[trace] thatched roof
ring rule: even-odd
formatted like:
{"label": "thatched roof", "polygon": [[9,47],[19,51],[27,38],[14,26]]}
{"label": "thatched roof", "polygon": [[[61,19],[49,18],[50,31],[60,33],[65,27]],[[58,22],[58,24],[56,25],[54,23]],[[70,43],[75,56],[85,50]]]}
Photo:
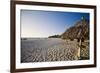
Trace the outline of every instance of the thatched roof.
{"label": "thatched roof", "polygon": [[84,19],[82,19],[79,21],[75,23],[75,25],[66,30],[61,36],[63,37],[61,38],[68,39],[73,39],[80,38],[89,39],[89,21],[83,18]]}

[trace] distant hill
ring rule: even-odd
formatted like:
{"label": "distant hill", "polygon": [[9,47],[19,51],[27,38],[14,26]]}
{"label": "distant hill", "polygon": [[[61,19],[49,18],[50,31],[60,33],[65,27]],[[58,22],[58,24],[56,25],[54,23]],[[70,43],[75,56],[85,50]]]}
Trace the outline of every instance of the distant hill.
{"label": "distant hill", "polygon": [[52,35],[54,36],[50,36],[47,38],[61,38],[61,35]]}
{"label": "distant hill", "polygon": [[61,36],[62,39],[75,39],[79,38],[80,40],[80,38],[89,39],[89,20],[86,19],[82,17],[80,21],[79,19],[79,21],[75,23],[75,25],[66,30]]}

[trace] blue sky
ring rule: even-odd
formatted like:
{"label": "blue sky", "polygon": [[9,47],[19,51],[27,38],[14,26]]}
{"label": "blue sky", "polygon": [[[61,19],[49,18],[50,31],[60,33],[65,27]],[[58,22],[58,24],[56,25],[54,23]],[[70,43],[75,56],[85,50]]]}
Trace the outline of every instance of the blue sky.
{"label": "blue sky", "polygon": [[84,13],[68,12],[48,11],[30,10],[21,10],[21,37],[34,37],[32,38],[37,37],[42,37],[40,38],[45,37],[46,37],[54,35],[55,35],[59,34],[58,35],[62,34],[65,30],[72,26],[78,21],[80,20],[83,15],[86,19],[90,20],[89,19],[89,13]]}

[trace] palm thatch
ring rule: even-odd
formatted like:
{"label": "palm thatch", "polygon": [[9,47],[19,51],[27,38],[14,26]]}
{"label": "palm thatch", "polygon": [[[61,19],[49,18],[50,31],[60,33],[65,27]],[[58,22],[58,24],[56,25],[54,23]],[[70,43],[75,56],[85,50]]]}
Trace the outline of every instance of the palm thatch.
{"label": "palm thatch", "polygon": [[81,19],[80,21],[76,22],[76,24],[65,31],[61,36],[63,39],[80,39],[84,38],[85,39],[89,39],[89,21],[85,19]]}

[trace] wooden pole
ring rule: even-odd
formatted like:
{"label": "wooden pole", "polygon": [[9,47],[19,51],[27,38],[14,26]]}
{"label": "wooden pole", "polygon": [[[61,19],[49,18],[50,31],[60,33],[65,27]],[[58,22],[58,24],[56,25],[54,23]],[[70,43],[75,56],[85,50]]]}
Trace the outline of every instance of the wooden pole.
{"label": "wooden pole", "polygon": [[80,38],[79,45],[78,52],[78,56],[79,60],[81,57],[81,51],[80,53],[81,49],[82,41]]}

